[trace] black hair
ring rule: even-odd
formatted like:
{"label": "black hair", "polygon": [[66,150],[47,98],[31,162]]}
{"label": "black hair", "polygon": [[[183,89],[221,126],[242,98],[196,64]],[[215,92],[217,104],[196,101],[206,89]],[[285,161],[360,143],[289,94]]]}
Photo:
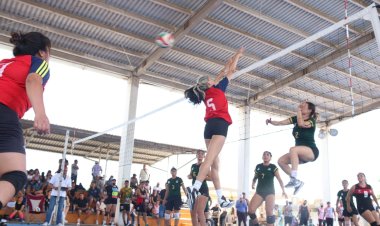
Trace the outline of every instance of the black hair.
{"label": "black hair", "polygon": [[15,46],[13,50],[13,52],[14,56],[23,55],[36,55],[40,50],[43,51],[48,51],[51,47],[51,40],[41,33],[37,32],[22,33],[20,32],[12,32],[11,34],[10,43],[14,44]]}
{"label": "black hair", "polygon": [[267,153],[271,156],[269,157],[272,157],[272,153],[268,151],[264,151],[263,154]]}
{"label": "black hair", "polygon": [[313,119],[317,119],[318,115],[318,113],[316,113],[316,108],[315,104],[314,104],[310,102],[306,102],[308,105],[308,109],[311,110],[310,117],[315,118]]}
{"label": "black hair", "polygon": [[190,99],[188,100],[195,105],[198,104],[202,103],[202,101],[204,101],[205,96],[205,92],[204,91],[200,89],[198,85],[195,85],[195,86],[188,88],[190,89],[185,90],[184,94],[186,99]]}

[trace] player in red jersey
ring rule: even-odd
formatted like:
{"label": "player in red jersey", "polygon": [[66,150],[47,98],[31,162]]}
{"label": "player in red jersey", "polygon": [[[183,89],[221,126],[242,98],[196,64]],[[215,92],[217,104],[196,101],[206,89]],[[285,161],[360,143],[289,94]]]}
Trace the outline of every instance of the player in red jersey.
{"label": "player in red jersey", "polygon": [[375,226],[380,225],[380,221],[379,216],[376,210],[373,205],[373,201],[379,208],[379,204],[376,196],[372,188],[366,181],[366,177],[364,173],[358,173],[357,177],[359,182],[351,187],[346,197],[347,209],[349,213],[353,211],[350,203],[353,195],[355,196],[357,205],[357,209],[359,213],[371,226]]}
{"label": "player in red jersey", "polygon": [[34,124],[34,129],[40,134],[49,133],[50,127],[49,121],[46,115],[43,100],[43,93],[44,87],[49,77],[49,72],[48,61],[50,54],[51,43],[49,39],[41,33],[35,32],[23,33],[11,33],[10,43],[14,44],[13,53],[15,57],[11,59],[5,59],[0,61],[0,151],[0,210],[17,192],[23,188],[27,180],[26,173],[26,162],[23,133],[19,120],[29,108],[33,107],[35,113]]}
{"label": "player in red jersey", "polygon": [[226,89],[232,76],[236,69],[238,60],[241,57],[244,50],[240,49],[228,62],[225,67],[214,80],[206,76],[204,76],[198,79],[197,85],[190,88],[185,91],[185,97],[190,100],[193,104],[199,104],[203,101],[206,106],[206,114],[205,118],[206,124],[204,132],[204,137],[207,149],[207,154],[205,159],[199,170],[196,180],[192,187],[187,187],[188,201],[189,207],[192,208],[202,183],[210,172],[211,176],[218,198],[221,208],[231,207],[233,202],[225,198],[222,193],[219,177],[219,160],[218,156],[223,147],[227,135],[228,127],[232,122],[231,118],[228,111],[228,103],[225,94]]}

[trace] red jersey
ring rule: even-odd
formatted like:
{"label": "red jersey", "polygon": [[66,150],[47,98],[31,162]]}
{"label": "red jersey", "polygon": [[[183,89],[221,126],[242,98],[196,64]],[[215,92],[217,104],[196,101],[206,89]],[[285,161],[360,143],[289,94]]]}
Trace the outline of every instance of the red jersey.
{"label": "red jersey", "polygon": [[226,77],[220,81],[217,85],[210,88],[205,91],[205,98],[204,102],[206,106],[206,114],[204,120],[207,122],[209,119],[214,118],[221,118],[228,122],[228,124],[232,124],[232,120],[229,114],[228,109],[228,103],[225,95],[225,91],[229,82],[229,81]]}
{"label": "red jersey", "polygon": [[20,119],[31,106],[31,104],[26,92],[26,80],[28,75],[32,73],[38,74],[42,79],[42,84],[44,88],[50,76],[48,63],[40,58],[34,56],[28,55],[20,55],[10,59],[5,59],[0,62],[0,102],[8,107],[17,113],[17,114]]}

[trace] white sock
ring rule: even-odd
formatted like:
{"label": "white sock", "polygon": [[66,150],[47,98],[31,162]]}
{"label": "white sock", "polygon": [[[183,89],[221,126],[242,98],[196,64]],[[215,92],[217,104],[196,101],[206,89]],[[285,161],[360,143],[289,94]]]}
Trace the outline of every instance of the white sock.
{"label": "white sock", "polygon": [[296,180],[297,176],[297,170],[292,170],[291,173],[291,177],[295,178]]}
{"label": "white sock", "polygon": [[222,193],[222,189],[217,189],[216,192],[218,199],[219,200],[222,198],[223,194]]}
{"label": "white sock", "polygon": [[198,192],[202,184],[202,182],[198,180],[196,180],[193,185],[193,189],[194,187]]}

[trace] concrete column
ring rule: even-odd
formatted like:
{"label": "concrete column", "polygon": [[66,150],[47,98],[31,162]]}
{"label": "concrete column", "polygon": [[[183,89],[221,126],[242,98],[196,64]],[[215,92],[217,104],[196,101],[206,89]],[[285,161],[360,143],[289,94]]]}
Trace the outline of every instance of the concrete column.
{"label": "concrete column", "polygon": [[[132,163],[133,151],[134,145],[134,141],[135,123],[131,123],[123,127],[120,144],[119,159],[119,163],[118,178],[117,183],[119,188],[124,185],[124,180],[127,179],[129,180],[131,176],[130,175]],[[138,97],[139,78],[134,76],[129,79],[128,84],[127,94],[126,113],[127,111],[126,117],[126,121],[128,121],[135,118],[136,116],[137,101]]]}
{"label": "concrete column", "polygon": [[249,197],[250,183],[250,173],[251,169],[250,164],[250,117],[251,111],[250,106],[246,106],[240,109],[240,123],[239,127],[241,128],[239,134],[240,132],[240,142],[238,162],[238,180],[237,195],[239,195],[243,192],[247,193],[246,197]]}

